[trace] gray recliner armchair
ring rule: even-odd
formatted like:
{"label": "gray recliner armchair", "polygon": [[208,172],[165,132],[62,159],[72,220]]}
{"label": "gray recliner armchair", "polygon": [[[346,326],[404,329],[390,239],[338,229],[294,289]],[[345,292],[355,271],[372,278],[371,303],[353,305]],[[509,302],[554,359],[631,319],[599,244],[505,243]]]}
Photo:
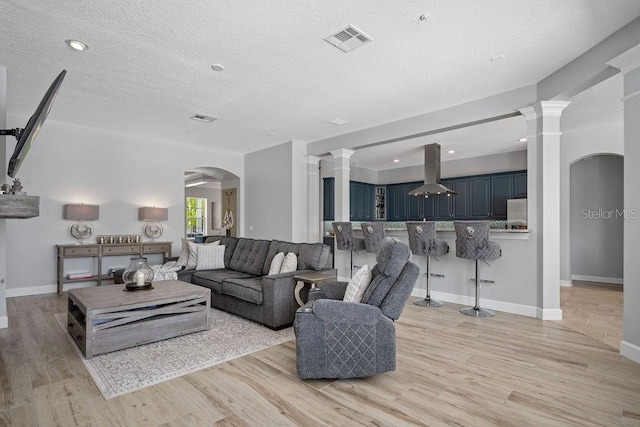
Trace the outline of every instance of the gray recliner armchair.
{"label": "gray recliner armchair", "polygon": [[394,320],[398,319],[419,275],[419,268],[409,260],[410,252],[407,245],[394,238],[386,237],[376,257],[377,263],[372,270],[372,280],[366,290],[361,303],[342,302],[347,282],[325,282],[320,289],[315,289],[309,293],[309,302],[297,311],[294,323],[296,342],[298,376],[303,379],[316,378],[346,378],[365,377],[396,369],[396,344]]}

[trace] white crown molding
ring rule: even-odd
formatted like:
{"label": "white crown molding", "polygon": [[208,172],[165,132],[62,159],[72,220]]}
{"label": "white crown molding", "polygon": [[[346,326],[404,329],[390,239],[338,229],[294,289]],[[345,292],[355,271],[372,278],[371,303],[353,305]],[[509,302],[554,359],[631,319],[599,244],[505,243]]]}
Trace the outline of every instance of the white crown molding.
{"label": "white crown molding", "polygon": [[531,106],[526,107],[519,110],[525,117],[526,121],[534,120],[540,117],[546,116],[549,117],[557,117],[561,116],[562,112],[571,102],[569,101],[541,101]]}
{"label": "white crown molding", "polygon": [[348,149],[344,148],[339,148],[341,149],[331,150],[330,153],[334,158],[339,158],[350,159],[351,157],[355,152],[355,150]]}
{"label": "white crown molding", "polygon": [[316,165],[318,165],[321,159],[321,157],[312,155],[305,155],[304,158],[307,164]]}

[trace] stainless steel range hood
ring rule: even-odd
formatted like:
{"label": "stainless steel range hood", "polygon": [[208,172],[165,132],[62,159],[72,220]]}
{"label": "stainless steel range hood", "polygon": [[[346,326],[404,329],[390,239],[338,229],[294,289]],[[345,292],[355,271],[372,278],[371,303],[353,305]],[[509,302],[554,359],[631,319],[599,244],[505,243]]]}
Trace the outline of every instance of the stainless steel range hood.
{"label": "stainless steel range hood", "polygon": [[441,148],[439,144],[435,143],[424,146],[424,152],[425,158],[424,167],[425,171],[424,176],[424,185],[421,186],[409,192],[409,195],[419,196],[444,195],[457,194],[454,191],[446,187],[440,183],[440,177],[441,173],[440,166],[440,154]]}

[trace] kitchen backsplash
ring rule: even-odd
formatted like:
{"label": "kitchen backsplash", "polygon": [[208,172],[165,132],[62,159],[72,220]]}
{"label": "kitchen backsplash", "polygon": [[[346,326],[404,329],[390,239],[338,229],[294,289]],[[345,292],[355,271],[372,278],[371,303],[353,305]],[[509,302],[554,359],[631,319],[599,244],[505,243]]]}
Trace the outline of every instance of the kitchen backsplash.
{"label": "kitchen backsplash", "polygon": [[[398,222],[385,222],[385,230],[406,230],[406,221],[400,221]],[[449,231],[454,229],[453,221],[436,221],[436,230],[443,231]],[[490,229],[507,229],[507,221],[503,220],[490,221]],[[327,235],[333,234],[332,221],[324,221],[324,234]],[[352,226],[354,230],[361,230],[361,222],[352,221]]]}

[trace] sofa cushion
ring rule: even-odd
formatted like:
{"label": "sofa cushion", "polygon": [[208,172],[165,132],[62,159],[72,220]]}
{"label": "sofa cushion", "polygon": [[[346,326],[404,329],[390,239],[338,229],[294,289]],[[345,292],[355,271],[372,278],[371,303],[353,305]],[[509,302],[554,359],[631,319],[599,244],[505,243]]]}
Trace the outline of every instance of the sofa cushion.
{"label": "sofa cushion", "polygon": [[273,258],[279,252],[287,253],[292,252],[297,255],[298,261],[297,269],[301,270],[311,269],[314,270],[320,270],[325,269],[330,253],[330,247],[321,243],[293,243],[276,240],[271,241],[263,270],[263,275],[267,275]]}
{"label": "sofa cushion", "polygon": [[262,305],[263,301],[263,294],[262,277],[255,277],[251,278],[233,278],[227,279],[222,282],[222,294],[232,296],[245,301],[258,305]]}
{"label": "sofa cushion", "polygon": [[231,260],[232,256],[237,245],[239,239],[234,237],[218,236],[212,236],[206,238],[205,243],[211,243],[216,241],[220,241],[220,244],[225,246],[225,250],[224,261],[225,268],[230,269]]}
{"label": "sofa cushion", "polygon": [[265,240],[258,240],[246,238],[239,238],[230,263],[230,269],[258,276],[266,274],[263,270],[269,247],[271,241]]}
{"label": "sofa cushion", "polygon": [[222,292],[222,283],[224,280],[236,278],[253,278],[254,276],[249,274],[231,270],[223,269],[218,270],[200,271],[192,273],[190,282],[193,284],[203,286],[211,289],[214,293],[221,294]]}

